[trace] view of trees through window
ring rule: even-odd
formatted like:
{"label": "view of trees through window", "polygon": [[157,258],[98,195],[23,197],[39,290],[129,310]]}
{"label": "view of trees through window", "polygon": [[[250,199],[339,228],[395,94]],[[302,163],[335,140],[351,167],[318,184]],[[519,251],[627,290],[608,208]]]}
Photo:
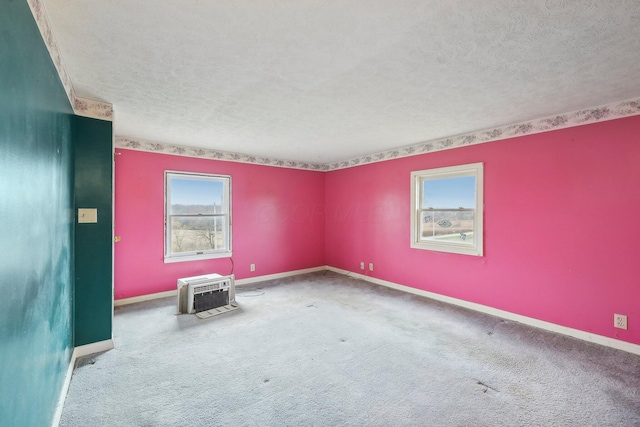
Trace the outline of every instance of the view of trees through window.
{"label": "view of trees through window", "polygon": [[198,254],[207,251],[228,250],[229,211],[228,202],[228,178],[202,175],[191,175],[172,173],[167,175],[168,200],[167,213],[167,237],[171,254],[190,253]]}
{"label": "view of trees through window", "polygon": [[[220,249],[224,248],[224,218],[213,216],[206,214],[200,215],[199,212],[208,211],[212,211],[215,213],[222,213],[222,206],[218,205],[200,206],[202,205],[171,205],[172,211],[176,213],[171,216],[172,252],[186,252],[199,251],[211,249]],[[191,214],[194,213],[199,216],[180,216],[180,214]]]}
{"label": "view of trees through window", "polygon": [[415,171],[411,171],[411,248],[476,256],[483,256],[484,251],[483,226],[484,193],[483,188],[484,163],[472,163]]}

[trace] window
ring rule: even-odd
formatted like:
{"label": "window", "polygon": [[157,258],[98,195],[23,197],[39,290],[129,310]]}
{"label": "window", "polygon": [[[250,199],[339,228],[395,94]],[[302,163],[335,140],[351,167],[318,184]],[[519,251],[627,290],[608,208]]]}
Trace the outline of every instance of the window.
{"label": "window", "polygon": [[225,257],[231,257],[231,178],[227,176],[198,174],[165,171],[165,262],[173,262]]}
{"label": "window", "polygon": [[483,163],[471,164],[412,172],[411,176],[412,184],[411,248],[422,249],[479,256],[483,256]]}

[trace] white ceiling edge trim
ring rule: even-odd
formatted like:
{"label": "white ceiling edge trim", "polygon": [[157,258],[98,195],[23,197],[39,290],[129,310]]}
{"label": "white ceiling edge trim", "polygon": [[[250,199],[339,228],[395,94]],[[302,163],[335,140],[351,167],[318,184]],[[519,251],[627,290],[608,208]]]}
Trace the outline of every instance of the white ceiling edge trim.
{"label": "white ceiling edge trim", "polygon": [[378,162],[450,149],[540,133],[622,118],[636,115],[640,115],[640,98],[628,99],[600,106],[518,123],[459,135],[430,141],[367,155],[344,161],[327,164],[327,170],[334,170],[348,168]]}
{"label": "white ceiling edge trim", "polygon": [[367,155],[344,161],[324,164],[291,161],[216,150],[137,140],[132,138],[116,136],[115,147],[119,148],[167,154],[279,167],[320,171],[330,171],[354,167],[379,162],[489,142],[551,131],[633,116],[640,115],[640,97],[595,107],[524,122],[421,143]]}
{"label": "white ceiling edge trim", "polygon": [[[631,116],[640,115],[640,97],[604,105],[543,118],[430,141],[371,154],[343,161],[324,164],[292,161],[216,150],[182,146],[137,140],[130,138],[116,136],[116,147],[178,155],[279,167],[320,171],[328,171],[342,169],[389,160],[472,145],[539,133]],[[64,66],[61,54],[54,37],[45,7],[40,0],[27,0],[27,1],[75,114],[81,116],[104,120],[113,121],[113,104],[77,97],[70,78]]]}
{"label": "white ceiling edge trim", "polygon": [[224,151],[220,151],[212,149],[183,146],[146,141],[120,136],[116,136],[115,141],[115,147],[118,148],[182,156],[224,161],[228,161],[286,168],[319,171],[326,171],[328,166],[324,164],[292,161]]}
{"label": "white ceiling edge trim", "polygon": [[63,60],[52,30],[44,4],[39,0],[27,0],[27,1],[56,70],[75,114],[81,116],[103,120],[113,121],[113,106],[109,103],[81,98],[76,96],[70,77],[65,68]]}

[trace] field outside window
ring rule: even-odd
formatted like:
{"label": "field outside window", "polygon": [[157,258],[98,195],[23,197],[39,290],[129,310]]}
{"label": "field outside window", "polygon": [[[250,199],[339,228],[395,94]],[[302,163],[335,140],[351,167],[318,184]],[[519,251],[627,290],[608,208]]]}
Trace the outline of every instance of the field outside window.
{"label": "field outside window", "polygon": [[165,172],[166,193],[165,220],[165,262],[170,262],[231,256],[230,191],[230,177],[226,176],[182,173],[178,172]]}
{"label": "field outside window", "polygon": [[483,172],[483,163],[472,164],[412,172],[412,229],[411,247],[415,248],[482,256],[482,220],[483,198],[482,190]]}

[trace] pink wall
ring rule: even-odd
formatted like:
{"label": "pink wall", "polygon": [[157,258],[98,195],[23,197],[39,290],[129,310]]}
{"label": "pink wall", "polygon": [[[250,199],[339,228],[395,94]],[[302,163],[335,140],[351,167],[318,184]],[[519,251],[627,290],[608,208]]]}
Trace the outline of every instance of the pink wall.
{"label": "pink wall", "polygon": [[[640,287],[637,244],[640,240],[640,190],[640,116],[395,160],[326,173],[277,168],[125,150],[120,150],[116,162],[116,235],[123,237],[115,249],[115,299],[175,289],[177,278],[211,272],[230,273],[231,265],[228,259],[164,264],[163,259],[163,175],[164,169],[227,174],[233,176],[233,247],[236,278],[245,278],[327,265],[361,273],[359,262],[374,263],[373,277],[473,302],[592,333],[640,344]],[[475,162],[485,162],[485,257],[478,257],[410,249],[410,171]],[[628,331],[613,328],[613,312],[628,315]],[[249,272],[250,263],[256,263],[256,273]]]}
{"label": "pink wall", "polygon": [[[366,274],[385,280],[485,305],[577,329],[640,344],[640,215],[640,116],[367,165],[328,173],[326,179],[326,260],[328,265],[357,272],[361,261],[374,263],[374,271]],[[478,257],[410,249],[410,171],[484,161],[485,175],[485,257]],[[613,313],[627,314],[629,323],[627,331],[613,328]]]}
{"label": "pink wall", "polygon": [[[115,299],[119,299],[176,289],[177,278],[216,272],[227,275],[232,271],[229,258],[164,264],[164,170],[171,170],[232,175],[233,258],[236,278],[240,279],[321,266],[325,265],[324,228],[324,174],[320,172],[306,171],[210,160],[118,149],[115,170],[115,235],[121,237],[121,241],[115,244]],[[250,263],[256,264],[256,272],[250,272]]]}

